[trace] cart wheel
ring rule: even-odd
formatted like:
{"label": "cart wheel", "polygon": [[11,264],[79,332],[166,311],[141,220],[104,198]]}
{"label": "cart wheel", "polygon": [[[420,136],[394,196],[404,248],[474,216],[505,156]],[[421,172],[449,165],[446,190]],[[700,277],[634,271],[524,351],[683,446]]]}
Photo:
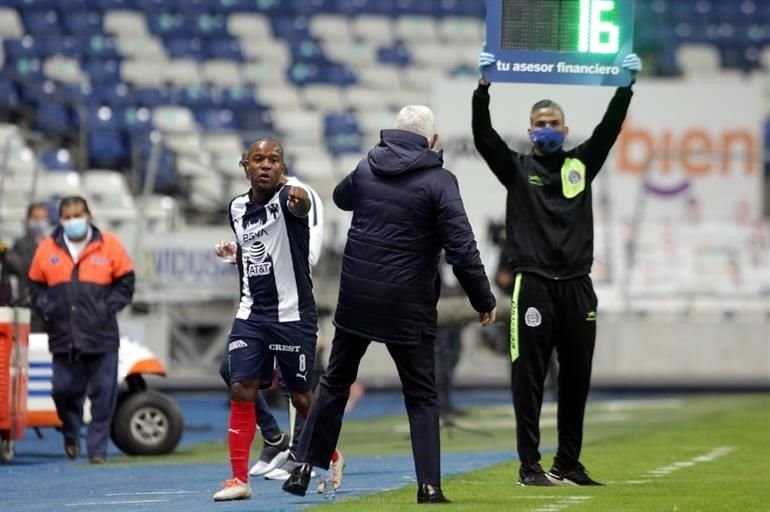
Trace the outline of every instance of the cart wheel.
{"label": "cart wheel", "polygon": [[181,437],[183,428],[183,419],[180,411],[175,402],[166,396],[152,391],[142,391],[127,396],[118,406],[112,425],[112,439],[116,446],[124,452],[130,455],[158,455],[171,453],[177,445]]}
{"label": "cart wheel", "polygon": [[15,440],[10,440],[2,439],[0,442],[0,463],[8,463],[12,461],[14,457],[15,453]]}

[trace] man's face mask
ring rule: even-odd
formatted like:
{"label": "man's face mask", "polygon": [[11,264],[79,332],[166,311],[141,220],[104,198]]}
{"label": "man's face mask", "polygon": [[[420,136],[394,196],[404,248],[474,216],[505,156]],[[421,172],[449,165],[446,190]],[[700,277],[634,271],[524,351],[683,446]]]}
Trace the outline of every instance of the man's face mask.
{"label": "man's face mask", "polygon": [[537,149],[544,153],[555,153],[561,148],[565,140],[565,133],[546,126],[530,132],[530,139]]}
{"label": "man's face mask", "polygon": [[87,234],[88,226],[88,222],[86,217],[76,217],[61,222],[66,236],[71,239],[77,240],[83,238]]}
{"label": "man's face mask", "polygon": [[48,235],[50,231],[50,223],[46,220],[31,220],[27,222],[27,228],[33,235],[42,237]]}

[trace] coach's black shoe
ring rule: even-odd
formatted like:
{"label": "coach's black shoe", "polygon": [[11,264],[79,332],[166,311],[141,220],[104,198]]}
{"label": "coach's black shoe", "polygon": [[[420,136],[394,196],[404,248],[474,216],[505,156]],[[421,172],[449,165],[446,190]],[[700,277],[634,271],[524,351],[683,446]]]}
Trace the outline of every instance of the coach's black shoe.
{"label": "coach's black shoe", "polygon": [[451,503],[451,501],[444,496],[440,487],[428,484],[418,484],[417,501],[418,504],[439,503]]}
{"label": "coach's black shoe", "polygon": [[287,480],[283,484],[282,488],[285,492],[299,496],[305,496],[311,478],[312,468],[309,464],[303,463],[295,467]]}
{"label": "coach's black shoe", "polygon": [[585,468],[581,465],[569,471],[564,471],[556,465],[554,465],[546,476],[554,485],[567,486],[601,486],[602,484],[594,480],[589,477]]}
{"label": "coach's black shoe", "polygon": [[78,440],[64,437],[64,451],[68,459],[73,460],[78,459],[80,455],[80,448]]}
{"label": "coach's black shoe", "polygon": [[522,486],[553,486],[554,484],[546,475],[542,468],[538,463],[533,465],[521,465],[519,472],[519,478],[518,483]]}

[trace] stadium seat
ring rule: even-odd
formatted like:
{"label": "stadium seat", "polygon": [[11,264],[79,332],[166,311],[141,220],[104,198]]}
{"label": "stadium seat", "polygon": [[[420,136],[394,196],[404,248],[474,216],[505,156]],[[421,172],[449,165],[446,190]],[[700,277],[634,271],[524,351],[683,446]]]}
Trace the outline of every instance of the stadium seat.
{"label": "stadium seat", "polygon": [[465,44],[478,46],[480,41],[484,40],[485,29],[482,21],[474,19],[462,17],[448,17],[438,22],[437,28],[438,34],[443,41],[453,44]]}
{"label": "stadium seat", "polygon": [[168,56],[165,47],[159,38],[148,35],[124,35],[120,34],[115,40],[117,49],[122,56],[127,59],[131,59],[157,61],[165,61]]}
{"label": "stadium seat", "polygon": [[696,78],[701,77],[715,76],[719,75],[721,71],[718,51],[712,45],[683,45],[676,49],[676,59],[678,66],[686,77]]}
{"label": "stadium seat", "polygon": [[142,35],[149,35],[145,17],[141,13],[130,10],[109,10],[105,12],[103,19],[103,27],[106,32],[117,35],[119,39]]}
{"label": "stadium seat", "polygon": [[157,88],[164,85],[166,79],[167,65],[167,61],[150,61],[142,59],[128,60],[122,63],[121,73],[125,81],[135,87],[140,88],[154,87]]}
{"label": "stadium seat", "polygon": [[433,18],[426,16],[405,16],[398,18],[395,22],[394,27],[396,38],[405,42],[412,44],[426,43],[433,42],[438,40],[438,32]]}
{"label": "stadium seat", "polygon": [[197,62],[192,59],[174,59],[168,61],[163,67],[165,81],[173,85],[178,86],[200,85],[202,81]]}
{"label": "stadium seat", "polygon": [[244,84],[249,85],[265,86],[270,87],[288,87],[285,75],[285,68],[273,65],[266,62],[254,61],[250,61],[241,65],[240,70],[240,74]]}
{"label": "stadium seat", "polygon": [[15,9],[4,7],[0,7],[0,40],[5,39],[21,38],[24,33],[24,28],[22,24],[21,19],[18,13]]}
{"label": "stadium seat", "polygon": [[70,171],[75,171],[75,166],[70,151],[65,148],[54,148],[43,152],[41,158],[41,162],[44,168],[51,172]]}
{"label": "stadium seat", "polygon": [[336,111],[341,110],[344,106],[343,96],[339,87],[332,85],[320,85],[309,85],[303,88],[301,92],[302,102],[305,107],[313,110],[330,111]]}
{"label": "stadium seat", "polygon": [[241,75],[241,67],[235,62],[225,59],[207,60],[201,64],[201,77],[204,82],[216,86],[226,87],[229,86],[240,86],[243,81]]}
{"label": "stadium seat", "polygon": [[194,112],[195,119],[203,131],[207,132],[233,131],[238,129],[238,121],[235,111],[231,109],[221,108],[203,110],[199,109]]}
{"label": "stadium seat", "polygon": [[334,41],[340,43],[350,44],[352,36],[350,29],[350,23],[348,19],[335,15],[318,15],[311,18],[310,25],[310,33],[312,37],[321,40],[325,42],[330,41]]}
{"label": "stadium seat", "polygon": [[362,15],[353,19],[352,24],[353,35],[360,40],[379,45],[385,45],[392,44],[394,38],[392,24],[390,18],[386,16],[366,15]]}
{"label": "stadium seat", "polygon": [[261,14],[251,13],[240,13],[230,15],[227,20],[227,29],[228,33],[241,39],[264,41],[273,41],[273,34],[269,19],[265,16]]}
{"label": "stadium seat", "polygon": [[70,34],[77,35],[98,33],[102,33],[102,15],[97,11],[67,10],[63,12],[63,21],[67,31]]}
{"label": "stadium seat", "polygon": [[161,106],[154,108],[152,115],[152,120],[155,127],[164,132],[178,133],[183,132],[191,133],[197,131],[196,123],[191,111],[187,107],[170,106]]}
{"label": "stadium seat", "polygon": [[62,197],[82,194],[83,190],[81,185],[79,172],[46,172],[39,178],[36,194],[37,200],[42,200],[54,197]]}
{"label": "stadium seat", "polygon": [[26,32],[34,36],[43,35],[49,37],[59,37],[63,33],[61,20],[57,11],[52,9],[46,10],[27,10],[23,11],[22,16],[23,24],[26,30]]}
{"label": "stadium seat", "polygon": [[346,42],[331,40],[323,43],[324,52],[330,60],[342,63],[352,68],[365,67],[376,65],[377,61],[377,49],[374,44],[350,41]]}

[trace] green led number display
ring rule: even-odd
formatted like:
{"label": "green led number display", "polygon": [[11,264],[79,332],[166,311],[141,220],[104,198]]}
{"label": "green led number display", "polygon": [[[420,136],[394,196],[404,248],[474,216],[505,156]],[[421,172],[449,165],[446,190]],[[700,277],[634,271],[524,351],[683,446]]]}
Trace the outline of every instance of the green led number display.
{"label": "green led number display", "polygon": [[614,18],[616,14],[616,0],[580,0],[580,17],[579,30],[578,51],[584,53],[616,54],[619,50],[620,32],[620,26],[607,18]]}
{"label": "green led number display", "polygon": [[594,54],[614,54],[618,52],[621,44],[620,0],[503,0],[502,5],[500,33],[500,48],[514,50],[572,52]]}

